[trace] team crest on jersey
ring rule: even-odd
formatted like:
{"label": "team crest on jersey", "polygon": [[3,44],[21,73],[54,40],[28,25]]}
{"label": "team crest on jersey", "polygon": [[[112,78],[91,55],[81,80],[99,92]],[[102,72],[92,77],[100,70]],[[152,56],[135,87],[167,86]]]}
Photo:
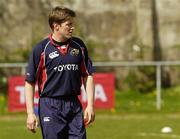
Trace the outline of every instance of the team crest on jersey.
{"label": "team crest on jersey", "polygon": [[73,56],[77,56],[79,53],[79,49],[75,49],[75,48],[71,50],[70,54]]}

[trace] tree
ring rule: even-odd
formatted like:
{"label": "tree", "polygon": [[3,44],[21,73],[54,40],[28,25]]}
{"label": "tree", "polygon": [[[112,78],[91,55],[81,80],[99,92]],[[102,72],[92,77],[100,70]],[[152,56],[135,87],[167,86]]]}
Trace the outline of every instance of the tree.
{"label": "tree", "polygon": [[159,29],[158,18],[156,4],[156,0],[151,0],[152,4],[151,3],[152,13],[152,29],[153,45],[153,60],[156,61],[161,61],[162,59],[162,55],[160,42],[159,37]]}
{"label": "tree", "polygon": [[[162,61],[162,51],[160,43],[159,34],[159,30],[158,15],[157,11],[156,0],[151,0],[152,4],[151,2],[152,19],[152,29],[153,45],[153,60],[156,61]],[[171,85],[170,80],[170,76],[169,72],[164,70],[164,68],[160,68],[162,69],[161,75],[162,85],[164,87],[170,87]]]}

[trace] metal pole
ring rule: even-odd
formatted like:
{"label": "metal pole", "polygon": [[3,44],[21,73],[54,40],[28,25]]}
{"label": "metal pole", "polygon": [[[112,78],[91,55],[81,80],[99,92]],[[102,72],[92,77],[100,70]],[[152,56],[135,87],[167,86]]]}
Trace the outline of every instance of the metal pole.
{"label": "metal pole", "polygon": [[158,64],[156,66],[156,92],[157,90],[156,95],[156,100],[157,98],[156,104],[157,110],[161,110],[161,66],[162,65]]}
{"label": "metal pole", "polygon": [[26,69],[26,67],[21,67],[21,75],[25,75]]}

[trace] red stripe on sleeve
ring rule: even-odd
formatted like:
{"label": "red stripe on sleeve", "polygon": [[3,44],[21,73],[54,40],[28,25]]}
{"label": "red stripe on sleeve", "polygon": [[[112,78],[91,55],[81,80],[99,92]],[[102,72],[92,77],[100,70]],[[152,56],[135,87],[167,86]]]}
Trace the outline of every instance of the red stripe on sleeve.
{"label": "red stripe on sleeve", "polygon": [[47,79],[46,69],[45,64],[44,57],[44,53],[42,53],[41,56],[38,68],[38,73],[37,71],[38,75],[37,73],[38,81],[39,88],[40,90],[38,91],[42,92],[44,88],[45,83]]}
{"label": "red stripe on sleeve", "polygon": [[84,51],[81,47],[82,52],[83,60],[82,60],[80,69],[83,77],[90,75],[89,74],[88,70],[87,69],[86,63],[85,62],[85,58]]}

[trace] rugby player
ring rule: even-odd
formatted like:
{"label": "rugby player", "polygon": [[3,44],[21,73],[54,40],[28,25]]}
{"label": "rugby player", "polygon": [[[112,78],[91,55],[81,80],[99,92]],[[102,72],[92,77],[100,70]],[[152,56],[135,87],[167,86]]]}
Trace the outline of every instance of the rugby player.
{"label": "rugby player", "polygon": [[[34,112],[34,106],[33,106],[35,86],[37,81],[39,96],[40,96],[38,109],[39,111],[39,120],[42,133],[43,139],[86,139],[86,132],[85,125],[93,122],[95,118],[94,105],[94,83],[93,78],[94,68],[90,59],[88,56],[88,52],[86,47],[84,43],[80,38],[72,36],[72,34],[75,28],[74,25],[74,18],[76,17],[76,13],[72,10],[66,7],[62,7],[56,6],[49,14],[49,25],[53,33],[46,38],[38,43],[33,49],[29,59],[27,68],[26,72],[25,85],[26,102],[27,112],[27,128],[31,131],[35,133],[38,123],[38,119]],[[88,99],[87,102],[87,106],[83,112],[82,106],[77,96],[80,95],[80,89],[83,82],[86,89]]]}

